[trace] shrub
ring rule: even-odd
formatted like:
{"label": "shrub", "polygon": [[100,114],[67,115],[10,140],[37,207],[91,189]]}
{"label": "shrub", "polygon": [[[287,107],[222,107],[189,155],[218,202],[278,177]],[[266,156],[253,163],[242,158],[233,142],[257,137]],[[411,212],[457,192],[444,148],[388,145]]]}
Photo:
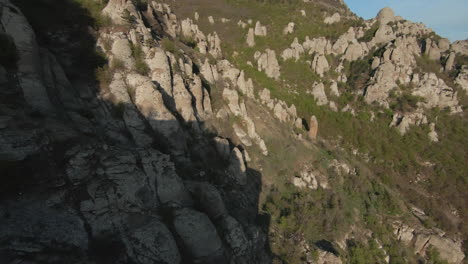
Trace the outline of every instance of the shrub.
{"label": "shrub", "polygon": [[104,65],[106,66],[98,67],[95,71],[95,77],[99,84],[101,89],[108,89],[109,85],[110,84],[112,80],[112,76],[111,71],[108,66],[109,65]]}
{"label": "shrub", "polygon": [[371,28],[365,32],[363,37],[362,37],[357,41],[362,42],[367,42],[371,41],[374,37],[376,33],[379,28],[379,24],[377,21]]}
{"label": "shrub", "polygon": [[132,45],[132,52],[133,56],[135,59],[135,67],[137,72],[142,75],[146,75],[148,74],[150,70],[147,64],[144,59],[145,54],[144,53],[140,45]]}
{"label": "shrub", "polygon": [[171,40],[167,38],[165,38],[160,41],[160,42],[163,49],[169,52],[174,53],[176,52],[176,47],[175,43]]}

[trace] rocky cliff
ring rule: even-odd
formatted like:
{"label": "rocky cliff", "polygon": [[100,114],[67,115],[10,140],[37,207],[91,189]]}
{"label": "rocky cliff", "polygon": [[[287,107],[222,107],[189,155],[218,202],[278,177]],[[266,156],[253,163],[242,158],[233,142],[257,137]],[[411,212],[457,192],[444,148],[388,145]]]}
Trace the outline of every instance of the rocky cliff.
{"label": "rocky cliff", "polygon": [[[464,42],[451,43],[423,25],[407,21],[385,8],[373,19],[365,21],[352,14],[342,1],[304,1],[265,4],[248,1],[178,1],[82,0],[50,1],[0,0],[0,43],[5,55],[0,55],[0,170],[4,180],[0,188],[0,261],[7,263],[361,263],[409,263],[443,261],[461,264],[464,260],[465,169],[446,177],[460,167],[460,160],[466,160],[464,132],[468,70]],[[433,186],[442,181],[461,184],[452,191],[439,190]],[[449,132],[438,129],[450,121]],[[455,145],[461,146],[461,150],[445,153]],[[286,11],[297,15],[284,17]],[[417,154],[418,149],[430,155]]]}

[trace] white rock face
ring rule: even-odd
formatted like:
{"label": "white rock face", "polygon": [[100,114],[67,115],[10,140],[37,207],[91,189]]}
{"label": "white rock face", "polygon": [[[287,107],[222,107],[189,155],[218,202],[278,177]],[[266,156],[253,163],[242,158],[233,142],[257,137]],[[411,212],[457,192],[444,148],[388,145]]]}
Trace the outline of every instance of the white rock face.
{"label": "white rock face", "polygon": [[333,24],[341,21],[341,17],[339,13],[334,13],[333,15],[325,18],[324,21],[325,24]]}
{"label": "white rock face", "polygon": [[387,7],[381,9],[377,15],[376,19],[382,24],[380,25],[385,25],[389,23],[390,22],[395,21],[395,16],[394,12],[391,8]]}
{"label": "white rock face", "polygon": [[258,70],[260,71],[264,71],[268,77],[275,79],[279,79],[280,75],[280,68],[279,64],[277,60],[275,51],[266,48],[265,53],[256,52],[255,56],[253,57],[257,60]]}
{"label": "white rock face", "polygon": [[325,72],[328,72],[330,68],[329,64],[325,56],[317,54],[314,58],[311,66],[312,70],[317,73],[320,77],[323,77]]}
{"label": "white rock face", "polygon": [[316,140],[318,132],[318,121],[316,117],[315,116],[311,116],[310,122],[309,124],[309,128],[308,135],[310,139],[315,140]]}
{"label": "white rock face", "polygon": [[285,35],[292,34],[294,31],[295,27],[295,23],[291,22],[283,29],[283,35]]}
{"label": "white rock face", "polygon": [[308,16],[306,15],[306,11],[304,10],[300,10],[301,15],[304,17]]}
{"label": "white rock face", "polygon": [[255,26],[255,30],[254,32],[256,36],[266,36],[267,34],[267,30],[266,26],[264,26],[259,22],[261,21],[257,21]]}
{"label": "white rock face", "polygon": [[256,46],[255,45],[255,37],[254,30],[253,28],[249,28],[249,30],[247,34],[246,41],[247,45],[250,47]]}

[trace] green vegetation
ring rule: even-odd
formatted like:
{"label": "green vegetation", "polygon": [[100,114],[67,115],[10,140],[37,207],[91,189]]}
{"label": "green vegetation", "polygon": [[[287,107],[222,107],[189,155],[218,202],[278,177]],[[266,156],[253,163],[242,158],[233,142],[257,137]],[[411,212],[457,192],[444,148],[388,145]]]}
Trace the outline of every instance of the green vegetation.
{"label": "green vegetation", "polygon": [[140,45],[132,45],[132,54],[135,59],[135,68],[138,73],[142,75],[146,75],[148,74],[150,70],[147,64],[146,64],[144,56],[146,56],[145,55]]}
{"label": "green vegetation", "polygon": [[371,41],[374,37],[376,33],[379,28],[380,24],[379,23],[375,23],[371,28],[364,33],[364,36],[357,40],[360,42],[367,42]]}

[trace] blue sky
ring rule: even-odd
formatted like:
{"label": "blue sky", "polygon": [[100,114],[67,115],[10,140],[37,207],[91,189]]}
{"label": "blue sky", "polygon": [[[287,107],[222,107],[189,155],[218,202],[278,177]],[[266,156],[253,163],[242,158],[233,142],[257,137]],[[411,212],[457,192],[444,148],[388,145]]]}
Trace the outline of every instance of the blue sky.
{"label": "blue sky", "polygon": [[396,15],[399,15],[406,19],[416,22],[422,22],[442,36],[450,39],[451,41],[468,39],[468,0],[344,0],[352,11],[363,18],[368,19],[375,17],[379,10],[386,6],[390,7],[395,11]]}

